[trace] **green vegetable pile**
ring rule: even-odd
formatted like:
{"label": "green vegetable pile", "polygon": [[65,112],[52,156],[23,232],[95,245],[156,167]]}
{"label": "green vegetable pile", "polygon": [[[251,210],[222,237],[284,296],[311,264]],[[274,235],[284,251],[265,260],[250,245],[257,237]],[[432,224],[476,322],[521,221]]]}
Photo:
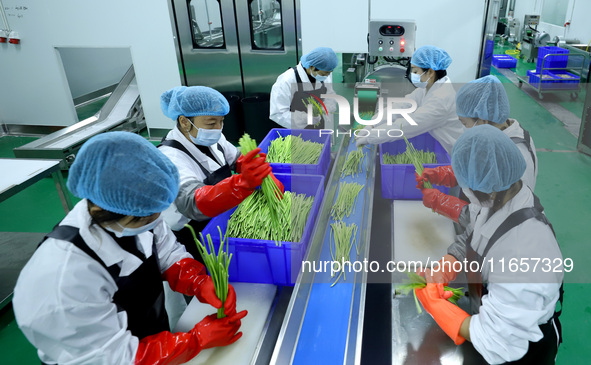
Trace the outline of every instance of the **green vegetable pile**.
{"label": "green vegetable pile", "polygon": [[[426,287],[427,283],[425,278],[415,273],[407,272],[407,275],[409,279],[407,283],[399,285],[398,288],[402,294],[407,295],[412,291],[413,291],[416,307],[419,314],[423,312],[417,297],[416,296],[415,289],[421,289]],[[454,295],[447,300],[450,302],[457,305],[457,301],[464,296],[463,288],[452,288],[446,285],[444,288],[445,291],[451,291]]]}
{"label": "green vegetable pile", "polygon": [[331,223],[330,240],[329,242],[331,255],[333,261],[337,261],[341,263],[341,270],[335,281],[330,287],[334,286],[342,276],[346,279],[344,262],[350,262],[350,252],[354,243],[358,255],[359,253],[359,248],[356,241],[357,225],[353,223],[347,226],[342,220],[335,223]]}
{"label": "green vegetable pile", "polygon": [[298,242],[301,240],[305,225],[313,203],[313,197],[308,197],[304,194],[298,194],[286,191],[283,198],[280,203],[279,223],[281,230],[274,230],[271,221],[270,209],[263,194],[260,190],[257,190],[242,202],[232,214],[228,224],[226,236],[230,237],[263,240],[275,240],[279,245],[279,241]]}
{"label": "green vegetable pile", "polygon": [[356,203],[358,194],[362,190],[364,186],[356,183],[347,183],[341,182],[339,185],[339,192],[335,203],[331,209],[331,218],[337,221],[342,220],[346,215],[348,218],[353,211]]}
{"label": "green vegetable pile", "polygon": [[419,161],[422,164],[433,164],[437,163],[437,161],[435,153],[426,151],[419,150],[417,151],[418,155],[414,158],[409,155],[408,150],[405,151],[396,155],[391,155],[387,153],[383,153],[383,164],[413,164],[415,159]]}
{"label": "green vegetable pile", "polygon": [[[216,255],[215,249],[210,234],[207,235],[209,253],[205,246],[203,236],[200,232],[201,241],[197,238],[194,230],[189,224],[184,225],[190,230],[203,259],[206,267],[213,281],[216,295],[222,301],[222,307],[218,309],[217,318],[223,318],[225,317],[223,304],[225,303],[228,293],[229,266],[233,254],[228,255],[227,248],[227,238],[225,239],[222,234],[221,230],[218,226],[218,230],[220,234],[220,246]],[[224,251],[224,247],[227,249]]]}
{"label": "green vegetable pile", "polygon": [[279,137],[273,140],[270,145],[267,155],[266,161],[270,163],[282,163],[305,164],[317,164],[324,145],[320,143],[302,140],[301,136],[296,136],[288,135],[283,138],[280,134]]}
{"label": "green vegetable pile", "polygon": [[362,171],[363,162],[364,158],[364,154],[361,147],[356,150],[352,151],[348,154],[342,169],[342,177],[349,176],[349,175],[356,176]]}

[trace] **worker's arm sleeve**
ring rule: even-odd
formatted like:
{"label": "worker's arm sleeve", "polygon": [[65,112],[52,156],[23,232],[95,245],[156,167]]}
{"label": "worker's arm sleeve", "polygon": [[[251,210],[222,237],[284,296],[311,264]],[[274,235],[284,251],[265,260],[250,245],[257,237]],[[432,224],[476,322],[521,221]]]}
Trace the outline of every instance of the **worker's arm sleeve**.
{"label": "worker's arm sleeve", "polygon": [[186,250],[184,245],[179,243],[168,225],[163,222],[154,228],[153,233],[154,233],[158,257],[158,261],[161,273],[163,273],[174,264],[186,258],[194,258]]}
{"label": "worker's arm sleeve", "polygon": [[292,123],[292,114],[290,110],[292,97],[291,85],[287,82],[279,80],[272,87],[270,99],[270,114],[269,118],[284,128],[292,128],[291,121]]}
{"label": "worker's arm sleeve", "polygon": [[196,190],[205,186],[203,182],[193,177],[182,182],[179,188],[179,192],[175,200],[175,204],[179,212],[184,216],[197,221],[202,221],[210,218],[201,212],[197,207],[195,200],[195,192]]}
{"label": "worker's arm sleeve", "polygon": [[[440,128],[445,121],[442,121],[442,116],[448,114],[449,105],[446,105],[445,99],[433,99],[426,103],[416,109],[416,111],[408,115],[417,125],[411,125],[405,118],[398,118],[392,121],[392,125],[387,125],[387,123],[383,123],[375,127],[373,132],[368,139],[369,143],[374,144],[378,144],[402,139],[402,136],[398,137],[401,133],[387,132],[390,130],[402,130],[406,138],[411,138],[420,135],[436,128]],[[407,103],[401,108],[411,105]],[[384,121],[388,117],[384,115]],[[378,131],[375,129],[383,129]]]}
{"label": "worker's arm sleeve", "polygon": [[470,210],[469,205],[463,207],[461,211],[458,219],[458,223],[461,227],[465,229],[470,223]]}
{"label": "worker's arm sleeve", "polygon": [[472,231],[471,225],[468,225],[463,233],[457,235],[453,243],[447,248],[447,253],[455,257],[459,261],[463,261],[466,257],[466,249],[467,239]]}
{"label": "worker's arm sleeve", "polygon": [[[488,363],[495,364],[509,362],[522,358],[528,350],[529,341],[537,343],[543,336],[539,328],[540,320],[544,322],[550,318],[542,318],[546,315],[548,304],[553,308],[558,298],[558,291],[560,284],[537,284],[533,283],[519,284],[501,284],[489,283],[488,287],[489,293],[483,297],[481,306],[478,314],[473,316],[470,323],[470,335],[472,344]],[[554,295],[554,300],[548,300],[550,295]]]}

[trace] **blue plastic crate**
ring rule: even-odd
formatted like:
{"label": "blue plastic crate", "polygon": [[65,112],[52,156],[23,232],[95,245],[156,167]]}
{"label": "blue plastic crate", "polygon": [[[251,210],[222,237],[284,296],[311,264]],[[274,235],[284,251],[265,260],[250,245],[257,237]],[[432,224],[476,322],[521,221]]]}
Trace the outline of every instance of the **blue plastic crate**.
{"label": "blue plastic crate", "polygon": [[578,89],[579,87],[580,77],[571,73],[567,72],[556,71],[552,71],[552,74],[556,77],[554,83],[554,88],[559,89],[567,90],[574,89]]}
{"label": "blue plastic crate", "polygon": [[321,135],[319,130],[273,128],[267,135],[259,145],[262,153],[267,153],[272,141],[280,136],[284,137],[288,135],[299,136],[305,140],[324,144],[317,164],[297,164],[275,163],[270,163],[274,173],[282,173],[320,175],[326,177],[330,164],[331,157],[330,156],[331,135],[325,133]]}
{"label": "blue plastic crate", "polygon": [[[401,153],[406,150],[406,144],[404,140],[398,140],[392,142],[384,143],[379,145],[381,171],[382,197],[386,199],[409,200],[422,200],[422,194],[420,190],[416,188],[415,169],[414,165],[410,164],[384,164],[383,159],[383,154],[386,153],[393,155]],[[438,163],[436,164],[425,164],[424,167],[434,168],[432,167],[450,165],[451,161],[449,155],[437,140],[428,133],[427,133],[408,139],[416,149],[435,153]],[[449,193],[449,188],[441,186],[433,186],[444,193]]]}
{"label": "blue plastic crate", "polygon": [[497,67],[498,68],[515,68],[517,64],[517,59],[508,55],[493,55],[493,59],[492,62],[493,66]]}
{"label": "blue plastic crate", "polygon": [[[528,71],[530,85],[536,88],[541,88],[541,90],[546,90],[561,89],[557,82],[557,77],[552,72],[548,71],[544,71],[542,78],[539,72],[533,72],[533,70]],[[539,85],[541,81],[541,86]]]}
{"label": "blue plastic crate", "polygon": [[[557,47],[539,47],[536,68],[536,72],[539,73],[543,65],[544,69],[558,69],[567,67],[569,50],[563,48]],[[544,57],[550,54],[554,56],[547,56],[544,62]],[[561,54],[559,55],[554,55],[555,54]]]}
{"label": "blue plastic crate", "polygon": [[[302,237],[301,242],[281,242],[281,245],[276,245],[275,241],[237,238],[228,238],[228,251],[233,255],[229,268],[229,280],[238,282],[267,283],[278,285],[294,285],[310,240],[311,235],[324,194],[324,177],[316,175],[301,175],[275,174],[276,178],[283,183],[285,190],[314,197],[314,201],[305,226]],[[204,237],[210,234],[216,250],[220,248],[218,225],[225,236],[230,217],[236,207],[212,219],[202,232]]]}

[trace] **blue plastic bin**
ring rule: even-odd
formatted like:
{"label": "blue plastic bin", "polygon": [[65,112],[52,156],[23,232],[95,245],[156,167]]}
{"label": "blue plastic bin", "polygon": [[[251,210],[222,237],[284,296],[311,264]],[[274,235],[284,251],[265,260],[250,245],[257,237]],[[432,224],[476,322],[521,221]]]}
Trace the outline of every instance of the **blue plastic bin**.
{"label": "blue plastic bin", "polygon": [[282,173],[320,175],[326,177],[330,164],[331,157],[330,156],[331,135],[325,132],[320,136],[320,130],[292,129],[273,128],[267,135],[259,145],[262,153],[267,153],[272,141],[280,136],[284,137],[288,135],[299,136],[305,140],[324,144],[317,164],[298,164],[276,163],[270,163],[273,173]]}
{"label": "blue plastic bin", "polygon": [[[541,70],[543,63],[544,69],[548,68],[563,69],[567,67],[569,50],[559,47],[539,47],[536,67],[536,71],[538,74]],[[549,54],[562,54],[560,55],[548,56],[544,61],[544,57]]]}
{"label": "blue plastic bin", "polygon": [[508,55],[493,55],[493,59],[492,62],[493,66],[497,67],[498,68],[515,68],[517,63],[517,59]]}
{"label": "blue plastic bin", "polygon": [[[552,72],[548,71],[544,71],[544,76],[540,79],[540,72],[533,72],[533,70],[528,71],[530,85],[536,88],[540,88],[543,90],[547,90],[560,89],[559,82],[557,76]],[[540,85],[540,81],[541,83],[541,88]]]}
{"label": "blue plastic bin", "polygon": [[[324,194],[324,177],[316,175],[291,175],[277,173],[276,178],[283,183],[285,190],[314,197],[314,201],[303,232],[301,242],[281,242],[280,246],[276,245],[275,241],[237,238],[228,237],[228,252],[233,254],[229,268],[229,280],[238,282],[267,283],[278,285],[293,285],[297,278],[310,238]],[[210,234],[216,250],[219,249],[220,239],[218,225],[225,236],[230,215],[237,209],[235,208],[212,219],[202,232],[204,237]]]}
{"label": "blue plastic bin", "polygon": [[580,77],[571,73],[564,71],[565,72],[557,71],[550,72],[555,76],[554,88],[564,90],[578,89],[579,87]]}
{"label": "blue plastic bin", "polygon": [[[383,154],[386,153],[393,155],[401,153],[406,150],[406,144],[404,140],[398,140],[396,141],[384,143],[379,145],[381,171],[382,197],[386,199],[407,200],[422,200],[422,194],[420,190],[416,188],[415,169],[414,165],[410,164],[384,164],[383,158]],[[408,139],[416,149],[435,153],[438,163],[436,164],[425,164],[424,167],[434,168],[432,167],[450,165],[451,161],[449,155],[437,140],[428,133],[427,133]],[[441,186],[433,186],[444,193],[449,193],[449,188]]]}

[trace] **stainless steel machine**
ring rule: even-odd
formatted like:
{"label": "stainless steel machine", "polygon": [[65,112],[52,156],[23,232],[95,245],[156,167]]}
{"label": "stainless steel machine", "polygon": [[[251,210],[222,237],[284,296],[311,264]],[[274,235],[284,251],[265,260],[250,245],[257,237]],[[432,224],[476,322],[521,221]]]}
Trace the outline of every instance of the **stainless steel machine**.
{"label": "stainless steel machine", "polygon": [[[524,59],[528,62],[533,62],[537,57],[539,47],[541,43],[540,33],[537,29],[540,19],[540,15],[525,15],[524,17],[523,28],[521,34],[521,50],[520,57]],[[548,39],[545,40],[546,44],[549,40],[549,36],[548,35]]]}
{"label": "stainless steel machine", "polygon": [[259,93],[269,93],[272,85],[279,74],[298,63],[298,52],[301,48],[297,40],[301,33],[296,24],[296,13],[298,1],[292,0],[172,0],[173,25],[177,33],[179,67],[183,83],[188,86],[197,85],[210,86],[223,93],[235,93],[242,97],[247,97]]}

